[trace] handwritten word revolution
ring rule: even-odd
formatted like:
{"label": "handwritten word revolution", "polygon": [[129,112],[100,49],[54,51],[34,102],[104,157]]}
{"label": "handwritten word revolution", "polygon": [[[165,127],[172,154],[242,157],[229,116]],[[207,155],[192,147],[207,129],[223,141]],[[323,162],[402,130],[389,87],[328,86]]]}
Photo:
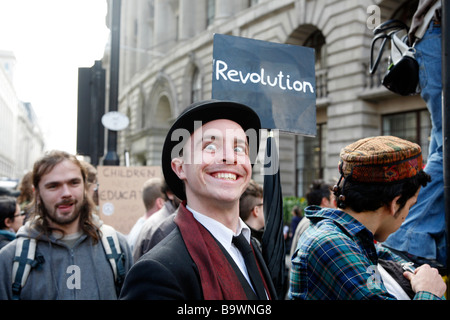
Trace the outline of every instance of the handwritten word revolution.
{"label": "handwritten word revolution", "polygon": [[281,71],[275,76],[266,75],[264,67],[260,69],[259,73],[255,72],[251,73],[244,73],[240,70],[228,69],[228,66],[226,62],[221,60],[216,60],[215,65],[215,74],[216,80],[220,80],[221,78],[226,81],[237,82],[244,84],[249,82],[256,84],[260,84],[265,86],[278,87],[283,90],[292,90],[305,93],[308,91],[314,94],[314,87],[310,82],[297,80],[293,81],[290,79],[290,75],[284,75],[282,71]]}

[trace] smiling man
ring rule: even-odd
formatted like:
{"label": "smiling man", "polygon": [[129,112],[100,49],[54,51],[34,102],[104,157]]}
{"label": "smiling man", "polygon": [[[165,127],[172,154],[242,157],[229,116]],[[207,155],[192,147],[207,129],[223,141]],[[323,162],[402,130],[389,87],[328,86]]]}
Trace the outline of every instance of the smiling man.
{"label": "smiling man", "polygon": [[[73,300],[117,299],[118,291],[115,275],[118,270],[113,270],[103,246],[102,235],[106,230],[95,213],[95,205],[88,193],[87,172],[75,156],[61,151],[51,151],[36,162],[32,174],[32,179],[35,190],[34,206],[33,214],[25,225],[17,232],[17,239],[6,246],[0,253],[0,299],[24,299],[28,300],[65,299]],[[123,274],[128,270],[132,262],[131,252],[124,236],[117,232],[116,250],[123,253],[115,262],[115,267],[122,267]],[[18,274],[18,280],[22,280],[22,267],[31,269],[23,285],[12,285]],[[29,248],[33,247],[31,239],[35,240],[35,256],[26,255],[25,247],[20,243],[29,243]],[[27,258],[24,262],[31,265],[16,265],[16,261],[23,261],[24,251]]]}
{"label": "smiling man", "polygon": [[[271,299],[276,298],[271,280],[261,254],[253,243],[249,229],[239,217],[239,199],[249,184],[252,173],[252,166],[258,152],[260,123],[259,117],[252,109],[244,105],[227,101],[209,100],[193,104],[182,112],[169,131],[163,147],[162,158],[162,168],[166,181],[175,195],[183,201],[179,208],[175,218],[176,227],[167,237],[135,263],[127,275],[121,295],[122,299],[155,299],[212,300]],[[250,264],[242,252],[241,242],[237,242],[238,234],[243,241],[254,263]]]}

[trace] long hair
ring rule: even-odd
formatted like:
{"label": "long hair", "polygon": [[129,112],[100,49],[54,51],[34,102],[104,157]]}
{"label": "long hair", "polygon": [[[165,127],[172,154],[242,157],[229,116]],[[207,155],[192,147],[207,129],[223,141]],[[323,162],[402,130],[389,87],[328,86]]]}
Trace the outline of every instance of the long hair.
{"label": "long hair", "polygon": [[83,204],[80,209],[80,217],[79,222],[81,230],[93,239],[94,244],[98,242],[100,238],[98,233],[99,229],[93,221],[93,214],[96,207],[92,199],[88,194],[87,172],[85,168],[75,156],[63,151],[50,151],[34,163],[32,174],[32,180],[35,190],[34,197],[32,203],[34,209],[31,218],[43,234],[50,235],[55,229],[64,234],[63,230],[58,228],[54,228],[49,225],[49,221],[45,207],[40,200],[39,183],[44,175],[48,173],[58,164],[65,160],[68,160],[79,167],[82,176],[84,188],[84,195]]}
{"label": "long hair", "polygon": [[33,190],[31,178],[32,178],[32,173],[33,172],[29,171],[23,177],[20,183],[19,190],[20,188],[20,194],[17,198],[17,202],[21,205],[25,205],[29,204],[32,200],[34,191]]}

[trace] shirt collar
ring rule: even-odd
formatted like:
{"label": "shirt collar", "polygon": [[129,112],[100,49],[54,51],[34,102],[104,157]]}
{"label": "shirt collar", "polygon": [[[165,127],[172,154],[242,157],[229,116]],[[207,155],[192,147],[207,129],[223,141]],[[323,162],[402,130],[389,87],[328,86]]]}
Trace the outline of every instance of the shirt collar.
{"label": "shirt collar", "polygon": [[361,232],[367,232],[373,237],[372,233],[361,223],[350,215],[340,210],[328,208],[322,208],[318,206],[309,206],[304,209],[306,217],[314,219],[320,219],[324,218],[333,220],[336,223],[343,227],[351,236],[355,236]]}
{"label": "shirt collar", "polygon": [[250,243],[250,230],[248,226],[243,222],[241,218],[238,219],[237,233],[236,233],[221,223],[216,220],[209,217],[199,212],[194,210],[186,205],[186,208],[193,214],[194,218],[208,230],[225,248],[229,248],[231,245],[233,236],[237,236],[242,232],[247,241]]}

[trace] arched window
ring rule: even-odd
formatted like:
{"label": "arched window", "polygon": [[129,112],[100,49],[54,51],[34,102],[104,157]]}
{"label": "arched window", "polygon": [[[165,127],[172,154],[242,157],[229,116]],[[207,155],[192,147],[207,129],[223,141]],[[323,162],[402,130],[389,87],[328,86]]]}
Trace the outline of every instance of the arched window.
{"label": "arched window", "polygon": [[327,53],[325,37],[323,35],[321,31],[312,25],[302,25],[295,30],[288,38],[286,42],[288,44],[298,45],[313,48],[315,52],[315,60],[316,82],[316,96],[318,99],[327,97],[328,93],[327,86]]}
{"label": "arched window", "polygon": [[[324,179],[324,172],[326,165],[327,143],[326,145],[328,131],[326,117],[322,117],[322,122],[317,123],[317,134],[315,138],[301,136],[295,135],[296,155],[295,161],[296,175],[296,196],[302,196],[305,194],[314,179]],[[325,101],[328,95],[327,82],[327,54],[325,37],[317,27],[312,25],[302,25],[295,30],[289,37],[285,43],[313,48],[315,53],[316,98]],[[321,111],[318,108],[317,112]],[[324,113],[323,108],[321,113]]]}
{"label": "arched window", "polygon": [[315,64],[316,70],[318,70],[326,67],[326,56],[325,39],[321,31],[317,29],[311,33],[307,38],[302,45],[307,47],[314,48],[315,50]]}
{"label": "arched window", "polygon": [[163,95],[160,99],[156,107],[154,119],[155,123],[158,124],[164,123],[164,124],[168,122],[171,116],[170,102],[167,96]]}

